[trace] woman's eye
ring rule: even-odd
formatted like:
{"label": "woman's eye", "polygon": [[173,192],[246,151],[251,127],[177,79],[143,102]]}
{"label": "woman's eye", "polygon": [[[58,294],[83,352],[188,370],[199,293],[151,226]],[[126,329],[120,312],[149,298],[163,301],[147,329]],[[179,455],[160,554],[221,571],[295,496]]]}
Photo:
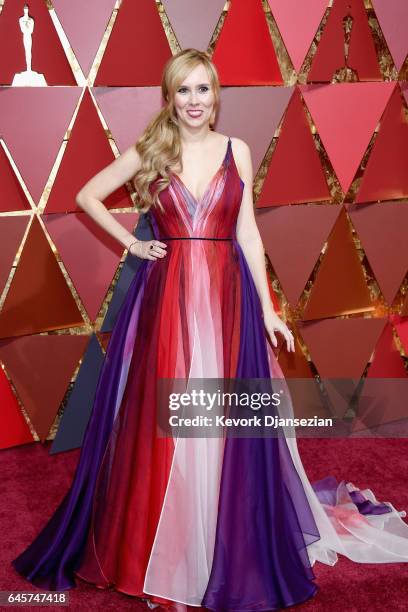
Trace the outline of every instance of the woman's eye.
{"label": "woman's eye", "polygon": [[[201,86],[199,89],[200,92],[204,93],[210,90],[208,86]],[[178,89],[178,93],[186,93],[187,89],[186,87],[182,87]]]}

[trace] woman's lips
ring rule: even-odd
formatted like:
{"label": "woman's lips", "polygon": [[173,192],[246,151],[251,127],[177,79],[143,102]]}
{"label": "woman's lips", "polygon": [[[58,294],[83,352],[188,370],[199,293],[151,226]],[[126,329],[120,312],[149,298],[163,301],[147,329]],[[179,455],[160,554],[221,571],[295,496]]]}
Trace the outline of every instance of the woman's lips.
{"label": "woman's lips", "polygon": [[196,118],[201,116],[203,111],[201,110],[188,110],[187,113],[190,117],[195,118]]}

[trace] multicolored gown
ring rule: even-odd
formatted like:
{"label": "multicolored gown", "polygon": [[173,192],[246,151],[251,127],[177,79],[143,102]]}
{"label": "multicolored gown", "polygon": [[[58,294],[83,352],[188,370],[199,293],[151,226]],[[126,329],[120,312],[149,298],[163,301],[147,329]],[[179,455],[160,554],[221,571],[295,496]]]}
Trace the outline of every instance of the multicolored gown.
{"label": "multicolored gown", "polygon": [[156,239],[168,242],[166,257],[156,260],[143,260],[133,279],[120,310],[108,346],[73,482],[58,508],[30,546],[12,561],[15,568],[28,580],[42,589],[63,590],[77,586],[76,575],[103,588],[109,587],[167,606],[173,602],[223,611],[258,611],[279,609],[307,600],[317,592],[312,566],[316,560],[333,565],[339,552],[358,562],[408,562],[408,526],[390,503],[378,503],[373,494],[329,477],[312,485],[305,474],[297,449],[294,433],[288,428],[276,437],[164,437],[157,435],[157,379],[237,378],[279,379],[287,400],[280,404],[279,416],[294,416],[291,400],[282,372],[266,336],[259,299],[248,265],[236,237],[236,226],[244,185],[236,166],[229,138],[225,157],[199,202],[176,174],[160,196],[165,212],[154,206],[148,212]]}

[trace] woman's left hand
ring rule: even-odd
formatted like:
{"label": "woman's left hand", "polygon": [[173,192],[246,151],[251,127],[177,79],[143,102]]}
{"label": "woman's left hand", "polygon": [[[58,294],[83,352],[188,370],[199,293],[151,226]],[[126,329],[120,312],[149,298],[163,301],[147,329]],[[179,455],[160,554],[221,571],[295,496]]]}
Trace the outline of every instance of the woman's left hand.
{"label": "woman's left hand", "polygon": [[294,341],[294,337],[292,333],[289,329],[284,321],[278,316],[276,312],[268,310],[268,311],[263,313],[265,327],[274,346],[277,347],[277,340],[274,332],[279,331],[284,337],[286,341],[287,345],[287,350],[290,351],[295,352]]}

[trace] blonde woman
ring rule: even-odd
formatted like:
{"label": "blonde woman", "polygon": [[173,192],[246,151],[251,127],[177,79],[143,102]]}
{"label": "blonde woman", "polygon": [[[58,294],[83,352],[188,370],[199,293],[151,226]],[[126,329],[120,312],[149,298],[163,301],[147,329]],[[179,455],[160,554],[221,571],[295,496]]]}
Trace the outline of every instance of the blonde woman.
{"label": "blonde woman", "polygon": [[[408,528],[391,504],[381,504],[369,493],[329,478],[312,487],[303,469],[291,425],[276,428],[272,436],[265,426],[254,432],[259,406],[240,407],[236,414],[255,424],[248,434],[221,426],[216,430],[202,421],[196,430],[178,428],[178,436],[160,435],[164,417],[158,409],[158,381],[187,381],[189,390],[194,380],[205,381],[204,391],[214,390],[209,381],[243,380],[262,381],[262,389],[282,396],[270,409],[272,418],[293,417],[291,398],[271,345],[277,346],[276,332],[283,335],[288,351],[294,351],[294,336],[274,310],[268,289],[263,248],[253,211],[251,154],[245,141],[213,130],[220,99],[220,88],[216,70],[207,53],[188,48],[171,58],[165,67],[162,80],[163,108],[147,127],[139,141],[89,181],[77,195],[77,204],[142,262],[133,279],[119,313],[109,343],[74,479],[62,502],[36,539],[12,564],[34,585],[52,590],[73,588],[78,577],[102,588],[110,587],[145,600],[151,608],[184,609],[189,605],[224,611],[275,610],[305,601],[317,592],[312,566],[316,560],[334,565],[339,552],[359,562],[408,561]],[[104,208],[103,199],[131,179],[139,195],[140,210],[149,217],[154,238],[146,241],[137,240]],[[195,405],[196,416],[215,416],[208,405]],[[179,418],[181,405],[171,406],[172,416]],[[329,504],[330,494],[338,501]]]}

